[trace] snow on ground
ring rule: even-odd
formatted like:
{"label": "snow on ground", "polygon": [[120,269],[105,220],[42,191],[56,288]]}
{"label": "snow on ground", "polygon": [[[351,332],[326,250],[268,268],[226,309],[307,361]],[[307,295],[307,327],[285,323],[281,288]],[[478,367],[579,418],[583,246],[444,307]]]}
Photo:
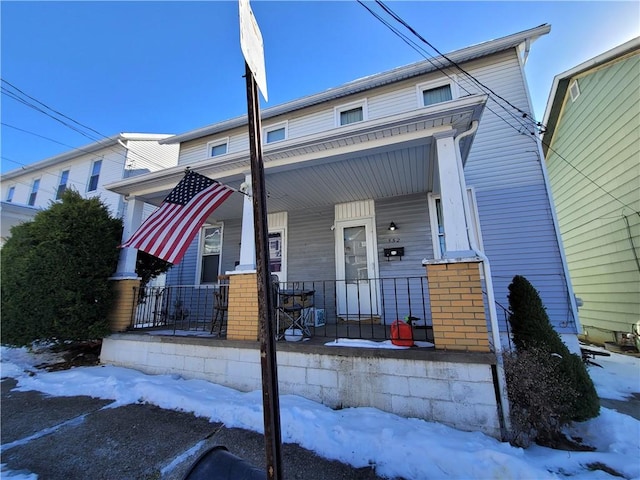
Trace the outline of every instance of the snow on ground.
{"label": "snow on ground", "polygon": [[[593,480],[616,478],[601,470],[590,470],[588,465],[601,463],[615,470],[628,479],[640,479],[640,420],[603,407],[598,418],[573,426],[570,433],[583,438],[584,442],[598,448],[592,452],[568,452],[536,446],[524,450],[479,433],[464,432],[436,423],[389,414],[373,408],[349,408],[335,410],[298,396],[282,395],[280,399],[283,443],[296,443],[324,457],[360,467],[375,465],[377,474],[387,478],[423,479],[432,478],[455,479],[484,478],[507,479],[557,479],[569,476]],[[115,401],[114,406],[140,402],[151,403],[163,408],[185,411],[234,427],[262,432],[263,424],[261,391],[245,393],[201,380],[190,380],[168,375],[146,375],[135,370],[112,366],[83,367],[55,372],[37,371],[36,375],[29,375],[42,360],[23,349],[1,347],[0,374],[4,377],[14,377],[18,382],[17,390],[35,390],[55,396],[87,395]],[[608,357],[598,357],[597,362],[605,368],[589,367],[600,398],[623,399],[632,393],[640,392],[640,359],[613,353]],[[2,469],[2,478],[33,479],[38,477]]]}

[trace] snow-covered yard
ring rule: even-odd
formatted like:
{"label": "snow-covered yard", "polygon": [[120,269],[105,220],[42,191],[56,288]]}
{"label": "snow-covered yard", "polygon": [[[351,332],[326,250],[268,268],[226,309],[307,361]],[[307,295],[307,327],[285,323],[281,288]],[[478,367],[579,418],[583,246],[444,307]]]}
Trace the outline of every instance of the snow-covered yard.
{"label": "snow-covered yard", "polygon": [[[479,433],[462,432],[436,423],[401,417],[370,408],[350,408],[334,410],[298,396],[284,395],[280,397],[283,442],[293,442],[322,456],[359,467],[374,465],[378,475],[391,478],[398,477],[407,479],[458,478],[535,479],[572,477],[591,479],[611,479],[615,477],[596,467],[604,465],[628,479],[640,478],[640,421],[611,409],[603,408],[598,418],[573,426],[569,433],[597,449],[592,452],[569,452],[535,446],[524,450]],[[261,391],[245,393],[200,380],[188,380],[173,376],[150,376],[131,369],[105,365],[50,372],[34,368],[45,360],[25,350],[1,347],[1,377],[14,377],[18,382],[17,390],[35,390],[55,396],[85,395],[113,400],[119,405],[140,402],[152,403],[162,408],[187,411],[226,425],[261,432],[263,424]],[[612,352],[611,357],[598,357],[597,361],[603,368],[589,367],[600,398],[624,400],[634,393],[640,393],[640,359]],[[38,478],[34,475],[15,475],[3,469],[2,478]]]}

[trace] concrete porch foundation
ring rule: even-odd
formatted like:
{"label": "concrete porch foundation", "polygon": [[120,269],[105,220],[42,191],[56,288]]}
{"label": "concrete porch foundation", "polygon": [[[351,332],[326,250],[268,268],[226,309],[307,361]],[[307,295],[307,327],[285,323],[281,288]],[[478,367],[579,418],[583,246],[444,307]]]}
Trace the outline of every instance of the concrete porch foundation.
{"label": "concrete porch foundation", "polygon": [[[497,438],[501,437],[500,420],[492,373],[496,356],[485,353],[447,352],[420,349],[392,350],[283,343],[278,343],[277,353],[279,390],[281,395],[291,394],[298,395],[334,408],[361,407],[372,407],[405,417],[413,417],[445,424],[464,431],[478,431]],[[112,335],[103,341],[101,362],[134,369],[150,374],[177,374],[185,378],[201,379],[242,391],[261,390],[261,371],[258,342],[125,333]]]}

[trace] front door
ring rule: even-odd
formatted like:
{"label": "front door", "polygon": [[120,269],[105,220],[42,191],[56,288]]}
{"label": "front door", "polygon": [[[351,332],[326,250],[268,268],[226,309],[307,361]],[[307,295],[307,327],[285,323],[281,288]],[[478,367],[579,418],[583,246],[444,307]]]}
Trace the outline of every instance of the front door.
{"label": "front door", "polygon": [[377,315],[379,299],[377,276],[377,260],[375,240],[375,231],[373,218],[362,218],[343,221],[336,221],[336,265],[337,283],[336,292],[337,296],[338,316],[346,320],[368,320]]}

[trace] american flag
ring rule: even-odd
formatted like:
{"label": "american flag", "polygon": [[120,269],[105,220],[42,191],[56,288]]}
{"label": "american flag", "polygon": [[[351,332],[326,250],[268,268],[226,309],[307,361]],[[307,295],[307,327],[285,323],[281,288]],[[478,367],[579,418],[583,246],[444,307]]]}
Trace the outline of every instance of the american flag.
{"label": "american flag", "polygon": [[176,186],[165,199],[160,207],[144,221],[132,237],[121,245],[122,248],[129,247],[141,250],[168,262],[174,264],[179,263],[197,232],[209,215],[227,199],[234,190],[211,179],[192,171],[188,171],[185,176]]}

